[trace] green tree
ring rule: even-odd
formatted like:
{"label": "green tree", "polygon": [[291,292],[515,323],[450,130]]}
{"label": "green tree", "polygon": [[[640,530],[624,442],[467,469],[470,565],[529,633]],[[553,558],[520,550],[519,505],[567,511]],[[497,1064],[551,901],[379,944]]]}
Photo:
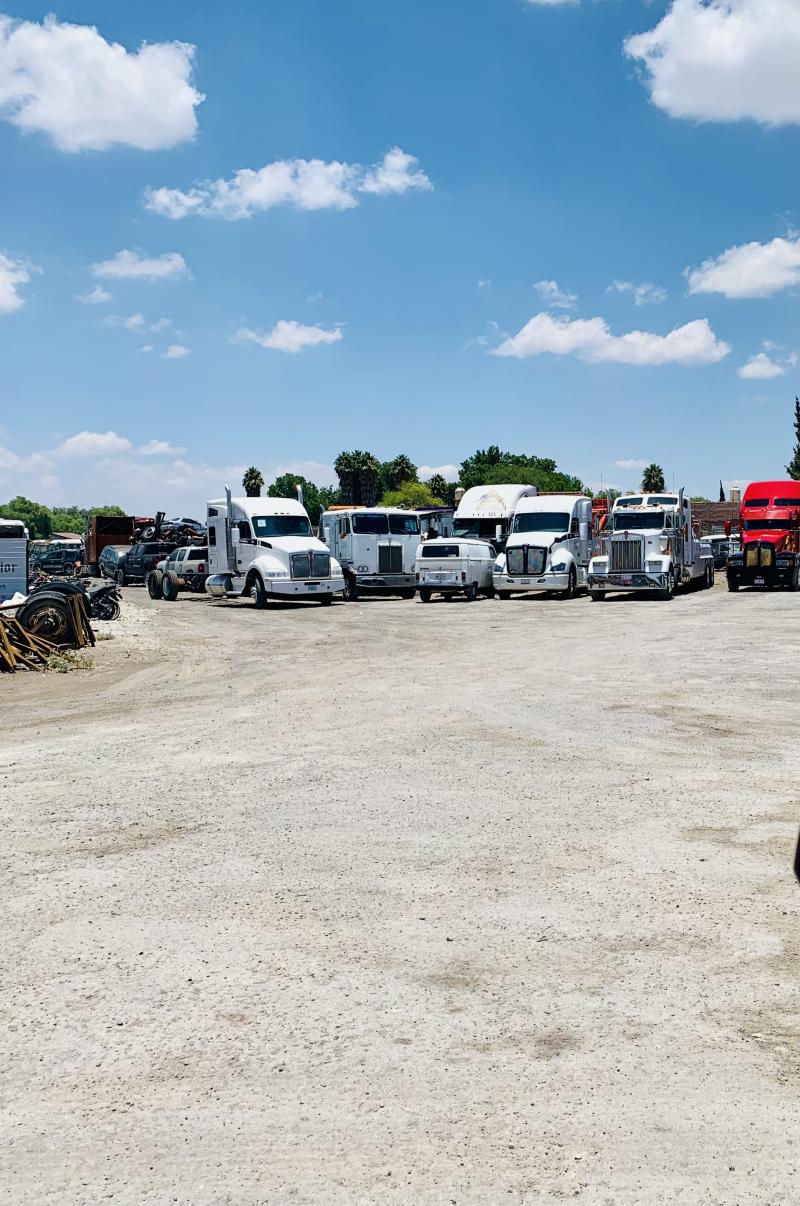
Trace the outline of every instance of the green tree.
{"label": "green tree", "polygon": [[511,483],[536,486],[541,492],[563,492],[572,493],[584,489],[578,477],[559,471],[553,459],[501,451],[498,445],[492,445],[485,449],[479,449],[462,463],[460,469],[460,485],[465,489],[480,485]]}
{"label": "green tree", "polygon": [[259,497],[264,484],[264,480],[263,476],[256,466],[252,466],[245,471],[242,482],[247,497]]}
{"label": "green tree", "polygon": [[406,481],[396,490],[390,491],[382,496],[381,505],[415,510],[444,505],[442,499],[435,496],[431,490],[429,484],[416,481]]}
{"label": "green tree", "polygon": [[334,462],[334,468],[339,479],[339,491],[342,503],[346,505],[359,505],[374,506],[380,494],[380,463],[371,453],[358,450],[341,452]]}
{"label": "green tree", "polygon": [[299,484],[302,488],[304,505],[313,523],[317,522],[320,512],[328,508],[337,498],[337,492],[333,486],[319,487],[301,475],[297,474],[286,473],[278,476],[274,482],[269,486],[267,493],[269,497],[292,498],[297,498],[296,488]]}
{"label": "green tree", "polygon": [[8,519],[16,519],[22,521],[28,529],[30,537],[34,539],[41,539],[49,537],[53,530],[53,519],[51,511],[45,506],[31,501],[23,496],[16,496],[6,504],[0,507],[0,517]]}
{"label": "green tree", "polygon": [[661,466],[655,463],[651,463],[645,469],[643,473],[641,488],[644,493],[662,493],[665,489],[665,483],[664,472]]}
{"label": "green tree", "polygon": [[794,428],[795,430],[795,444],[794,453],[791,461],[786,467],[786,471],[793,480],[800,480],[800,400],[796,395],[795,400]]}
{"label": "green tree", "polygon": [[417,468],[406,454],[400,453],[393,460],[380,464],[380,484],[382,493],[397,489],[407,481],[417,481]]}
{"label": "green tree", "polygon": [[442,499],[444,505],[453,507],[455,500],[455,494],[456,484],[449,482],[440,474],[433,474],[429,479],[427,484],[432,494],[436,497]]}

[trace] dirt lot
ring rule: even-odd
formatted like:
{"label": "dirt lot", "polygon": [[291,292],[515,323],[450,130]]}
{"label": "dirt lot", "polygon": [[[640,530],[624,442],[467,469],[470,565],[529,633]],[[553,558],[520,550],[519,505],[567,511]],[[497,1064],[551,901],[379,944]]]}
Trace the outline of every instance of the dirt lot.
{"label": "dirt lot", "polygon": [[130,588],[112,640],[97,645],[92,673],[4,678],[0,770],[3,834],[0,1201],[22,1204],[161,1206],[402,1204],[456,1206],[671,1203],[778,1206],[797,1200],[800,1007],[797,996],[799,891],[789,872],[800,807],[800,596],[717,589],[670,602],[559,600],[429,604],[389,601],[255,610],[190,595],[163,605]]}

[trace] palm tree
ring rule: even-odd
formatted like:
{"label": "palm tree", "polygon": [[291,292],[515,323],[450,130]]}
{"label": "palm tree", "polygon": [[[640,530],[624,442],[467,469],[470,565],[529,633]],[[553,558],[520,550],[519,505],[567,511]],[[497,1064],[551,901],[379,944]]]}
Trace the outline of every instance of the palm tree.
{"label": "palm tree", "polygon": [[398,490],[405,482],[417,480],[417,468],[406,454],[400,453],[386,466],[386,481],[385,485],[387,490]]}
{"label": "palm tree", "polygon": [[264,482],[263,476],[256,466],[252,466],[245,471],[242,482],[247,497],[260,497]]}
{"label": "palm tree", "polygon": [[355,501],[356,474],[357,468],[355,458],[356,454],[351,452],[343,451],[337,457],[334,462],[334,468],[339,480],[340,499],[343,505],[353,505]]}
{"label": "palm tree", "polygon": [[645,493],[660,493],[664,491],[665,487],[664,471],[657,463],[652,463],[645,468],[643,473],[641,490]]}
{"label": "palm tree", "polygon": [[358,450],[349,452],[344,451],[339,454],[334,462],[334,468],[339,479],[341,502],[346,505],[359,505],[374,506],[377,501],[380,490],[380,463],[371,453]]}

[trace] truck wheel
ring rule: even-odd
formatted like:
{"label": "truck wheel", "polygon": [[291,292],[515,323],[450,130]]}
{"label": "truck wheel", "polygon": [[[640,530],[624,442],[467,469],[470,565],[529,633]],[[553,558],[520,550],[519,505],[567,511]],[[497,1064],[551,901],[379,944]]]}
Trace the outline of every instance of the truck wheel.
{"label": "truck wheel", "polygon": [[124,569],[118,569],[114,575],[114,579],[118,586],[123,587],[127,585],[127,578]]}
{"label": "truck wheel", "polygon": [[731,578],[729,576],[727,580],[728,592],[735,592],[739,590],[740,583]]}
{"label": "truck wheel", "polygon": [[345,577],[344,597],[346,601],[351,602],[357,601],[359,595],[358,584],[354,575],[347,574]]}
{"label": "truck wheel", "polygon": [[574,566],[570,567],[568,585],[563,593],[563,597],[568,600],[571,600],[575,598],[577,591],[577,576]]}
{"label": "truck wheel", "polygon": [[333,594],[331,593],[320,596],[319,600],[320,604],[324,606],[328,606],[332,605],[333,601]]}
{"label": "truck wheel", "polygon": [[415,588],[409,588],[399,592],[402,599],[414,599],[416,594]]}
{"label": "truck wheel", "polygon": [[477,596],[477,585],[473,583],[467,586],[465,593],[467,601],[472,602],[476,600]]}
{"label": "truck wheel", "polygon": [[606,598],[606,594],[604,590],[589,590],[590,597],[593,602],[603,602]]}
{"label": "truck wheel", "polygon": [[148,593],[151,599],[158,599],[162,597],[162,591],[163,571],[158,570],[154,570],[149,573],[147,580],[147,585]]}
{"label": "truck wheel", "polygon": [[511,596],[511,592],[497,589],[495,592],[495,596],[498,600],[503,601],[507,601]]}
{"label": "truck wheel", "polygon": [[256,609],[266,609],[268,602],[268,596],[262,579],[257,573],[253,580],[251,591],[254,605]]}
{"label": "truck wheel", "polygon": [[168,571],[163,574],[161,586],[162,586],[162,598],[167,601],[174,601],[178,598],[179,588],[177,575],[172,571]]}
{"label": "truck wheel", "polygon": [[668,601],[673,598],[675,589],[675,577],[674,572],[670,567],[665,577],[665,583],[660,592],[660,598],[664,601]]}
{"label": "truck wheel", "polygon": [[429,603],[431,600],[432,593],[430,589],[425,588],[421,588],[419,592],[420,600],[424,603]]}

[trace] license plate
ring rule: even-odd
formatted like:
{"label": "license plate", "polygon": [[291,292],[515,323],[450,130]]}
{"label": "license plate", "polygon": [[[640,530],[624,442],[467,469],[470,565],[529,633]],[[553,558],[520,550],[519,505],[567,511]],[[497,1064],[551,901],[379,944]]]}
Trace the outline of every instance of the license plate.
{"label": "license plate", "polygon": [[765,579],[762,577],[756,577],[754,580],[754,585],[761,586],[765,585]]}
{"label": "license plate", "polygon": [[520,579],[520,584],[524,585],[528,585],[531,584],[531,579]]}
{"label": "license plate", "polygon": [[316,590],[318,585],[319,584],[313,583],[306,583],[307,589],[310,590]]}
{"label": "license plate", "polygon": [[623,584],[632,584],[632,575],[628,574],[624,574],[619,576],[619,581]]}

